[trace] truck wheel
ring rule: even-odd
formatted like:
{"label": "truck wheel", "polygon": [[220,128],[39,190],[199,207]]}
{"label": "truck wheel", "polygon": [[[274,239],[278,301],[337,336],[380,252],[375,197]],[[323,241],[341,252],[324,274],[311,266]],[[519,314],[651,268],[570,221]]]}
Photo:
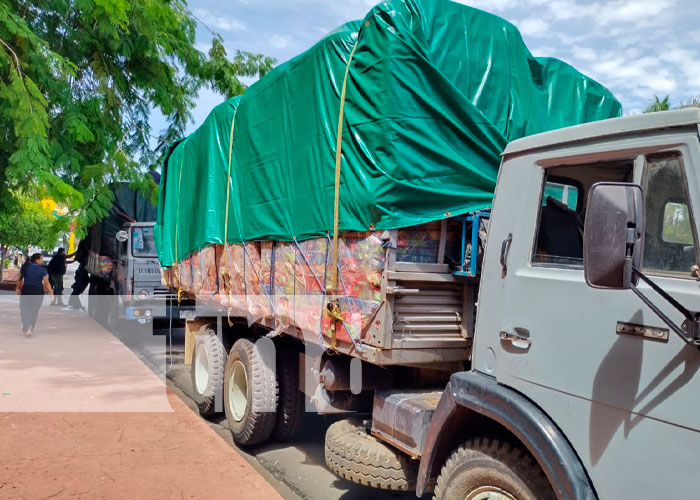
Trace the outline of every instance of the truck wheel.
{"label": "truck wheel", "polygon": [[114,298],[114,293],[111,289],[102,295],[97,295],[96,301],[93,317],[101,326],[108,329],[108,320],[109,310],[108,310],[110,301]]}
{"label": "truck wheel", "polygon": [[122,312],[120,305],[120,298],[116,295],[110,295],[109,311],[106,316],[106,325],[108,330],[112,333],[118,335],[127,333],[128,326],[130,326],[127,320],[123,318],[121,318]]}
{"label": "truck wheel", "polygon": [[299,353],[291,346],[281,343],[277,346],[277,380],[279,391],[279,396],[276,421],[272,436],[276,441],[288,441],[297,435],[302,426],[305,412],[304,396],[299,387]]}
{"label": "truck wheel", "polygon": [[[270,339],[262,339],[255,343],[248,339],[239,339],[234,343],[228,356],[224,378],[224,407],[229,427],[236,443],[243,446],[258,444],[267,440],[271,435],[276,422],[277,390],[275,371],[275,362],[274,345]],[[269,342],[269,349],[265,342]]]}
{"label": "truck wheel", "polygon": [[485,438],[476,438],[468,441],[453,452],[441,470],[435,491],[435,500],[556,500],[555,495],[544,473],[531,455],[521,447],[497,439]]}
{"label": "truck wheel", "polygon": [[191,371],[194,399],[202,416],[210,416],[215,414],[215,399],[223,385],[225,366],[225,349],[215,332],[207,326],[203,326],[195,339]]}
{"label": "truck wheel", "polygon": [[90,283],[88,291],[87,311],[89,316],[94,319],[95,314],[97,299],[94,297],[97,293],[97,287],[95,283]]}
{"label": "truck wheel", "polygon": [[337,475],[355,483],[387,490],[406,491],[415,487],[417,475],[418,463],[402,453],[369,434],[366,427],[361,420],[352,418],[339,421],[331,425],[326,432],[325,445],[325,461],[330,470]]}

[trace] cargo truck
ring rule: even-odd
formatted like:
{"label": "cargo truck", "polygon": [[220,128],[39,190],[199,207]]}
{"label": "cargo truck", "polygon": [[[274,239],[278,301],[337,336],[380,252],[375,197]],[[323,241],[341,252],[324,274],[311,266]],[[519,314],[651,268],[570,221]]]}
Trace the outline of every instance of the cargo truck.
{"label": "cargo truck", "polygon": [[218,106],[195,133],[170,147],[164,163],[159,195],[156,244],[165,282],[173,293],[198,300],[194,319],[188,320],[185,355],[201,415],[224,411],[235,442],[243,446],[291,438],[299,429],[310,398],[309,411],[358,413],[328,427],[325,463],[341,477],[377,488],[433,493],[440,499],[654,498],[666,495],[670,485],[684,497],[694,496],[693,468],[698,439],[696,392],[698,295],[697,218],[700,113],[696,110],[622,118],[620,104],[607,89],[558,60],[533,58],[513,26],[499,18],[447,1],[389,0],[372,9],[364,20],[340,27],[308,51],[271,72],[243,94]]}
{"label": "cargo truck", "polygon": [[[700,361],[697,206],[700,202],[700,110],[685,110],[606,120],[515,140],[505,150],[488,227],[483,262],[476,275],[447,263],[413,264],[394,262],[390,245],[388,263],[382,274],[382,307],[372,321],[373,335],[365,340],[362,353],[311,349],[285,336],[269,338],[271,329],[241,321],[231,328],[214,318],[199,318],[192,373],[203,413],[214,410],[214,394],[223,388],[223,405],[236,440],[245,445],[273,437],[285,439],[298,428],[305,405],[296,390],[299,384],[328,407],[364,412],[329,426],[325,446],[326,465],[339,476],[358,483],[389,490],[414,490],[419,497],[433,490],[437,499],[529,499],[662,498],[669,490],[686,499],[695,497],[694,460],[700,441],[697,398]],[[466,239],[474,233],[467,223]],[[646,470],[652,456],[656,467]]]}

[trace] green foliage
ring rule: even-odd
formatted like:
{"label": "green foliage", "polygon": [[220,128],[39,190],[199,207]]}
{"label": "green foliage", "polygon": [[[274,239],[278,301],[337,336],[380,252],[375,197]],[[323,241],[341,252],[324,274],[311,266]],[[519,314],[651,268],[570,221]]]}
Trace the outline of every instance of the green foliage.
{"label": "green foliage", "polygon": [[646,108],[644,112],[647,113],[661,111],[666,111],[671,109],[670,100],[670,96],[668,95],[661,99],[657,96],[654,97],[654,101]]}
{"label": "green foliage", "polygon": [[67,230],[69,222],[67,217],[57,218],[45,211],[39,202],[20,192],[10,192],[8,197],[4,198],[0,211],[0,248],[13,247],[25,249],[32,245],[47,249],[53,248],[62,232]]}
{"label": "green foliage", "polygon": [[700,96],[694,97],[675,106],[672,105],[670,95],[668,95],[661,99],[657,96],[655,96],[654,101],[646,108],[644,112],[647,113],[661,111],[666,111],[674,109],[680,109],[692,107],[700,107]]}
{"label": "green foliage", "polygon": [[[196,21],[182,0],[0,0],[0,200],[19,188],[36,198],[50,196],[77,212],[79,224],[90,224],[106,213],[111,202],[109,184],[113,181],[126,181],[152,195],[156,187],[144,172],[155,165],[169,143],[183,135],[198,91],[205,84],[228,97],[242,93],[245,89],[239,76],[260,76],[269,71],[274,61],[259,54],[237,52],[229,59],[220,36],[214,34],[211,50],[207,55],[194,48]],[[167,130],[153,132],[149,125],[150,112],[157,109],[167,118]]]}

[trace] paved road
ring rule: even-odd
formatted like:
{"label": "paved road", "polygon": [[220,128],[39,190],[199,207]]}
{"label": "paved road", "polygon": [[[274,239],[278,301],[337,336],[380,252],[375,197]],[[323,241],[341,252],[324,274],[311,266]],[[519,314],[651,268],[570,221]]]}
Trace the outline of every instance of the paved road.
{"label": "paved road", "polygon": [[[323,416],[312,413],[308,413],[302,430],[298,438],[291,442],[282,444],[274,443],[238,450],[243,454],[258,462],[277,479],[283,482],[300,498],[306,500],[364,500],[368,499],[387,500],[416,498],[415,493],[386,492],[354,484],[336,476],[326,468],[324,460],[324,440],[326,428],[338,417]],[[168,372],[168,378],[173,385],[180,389],[179,393],[191,407],[196,408],[191,398],[192,391],[190,369],[184,365],[184,330],[175,330],[173,337],[173,353],[168,359],[173,363]],[[209,419],[210,424],[231,446],[236,447],[232,440],[224,417]]]}

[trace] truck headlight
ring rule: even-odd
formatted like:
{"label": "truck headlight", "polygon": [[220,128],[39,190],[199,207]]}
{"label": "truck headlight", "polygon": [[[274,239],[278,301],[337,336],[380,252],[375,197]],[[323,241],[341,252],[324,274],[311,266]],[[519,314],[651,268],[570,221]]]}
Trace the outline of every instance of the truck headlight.
{"label": "truck headlight", "polygon": [[141,289],[138,291],[137,298],[140,300],[144,300],[148,298],[150,294],[149,290],[147,289]]}

